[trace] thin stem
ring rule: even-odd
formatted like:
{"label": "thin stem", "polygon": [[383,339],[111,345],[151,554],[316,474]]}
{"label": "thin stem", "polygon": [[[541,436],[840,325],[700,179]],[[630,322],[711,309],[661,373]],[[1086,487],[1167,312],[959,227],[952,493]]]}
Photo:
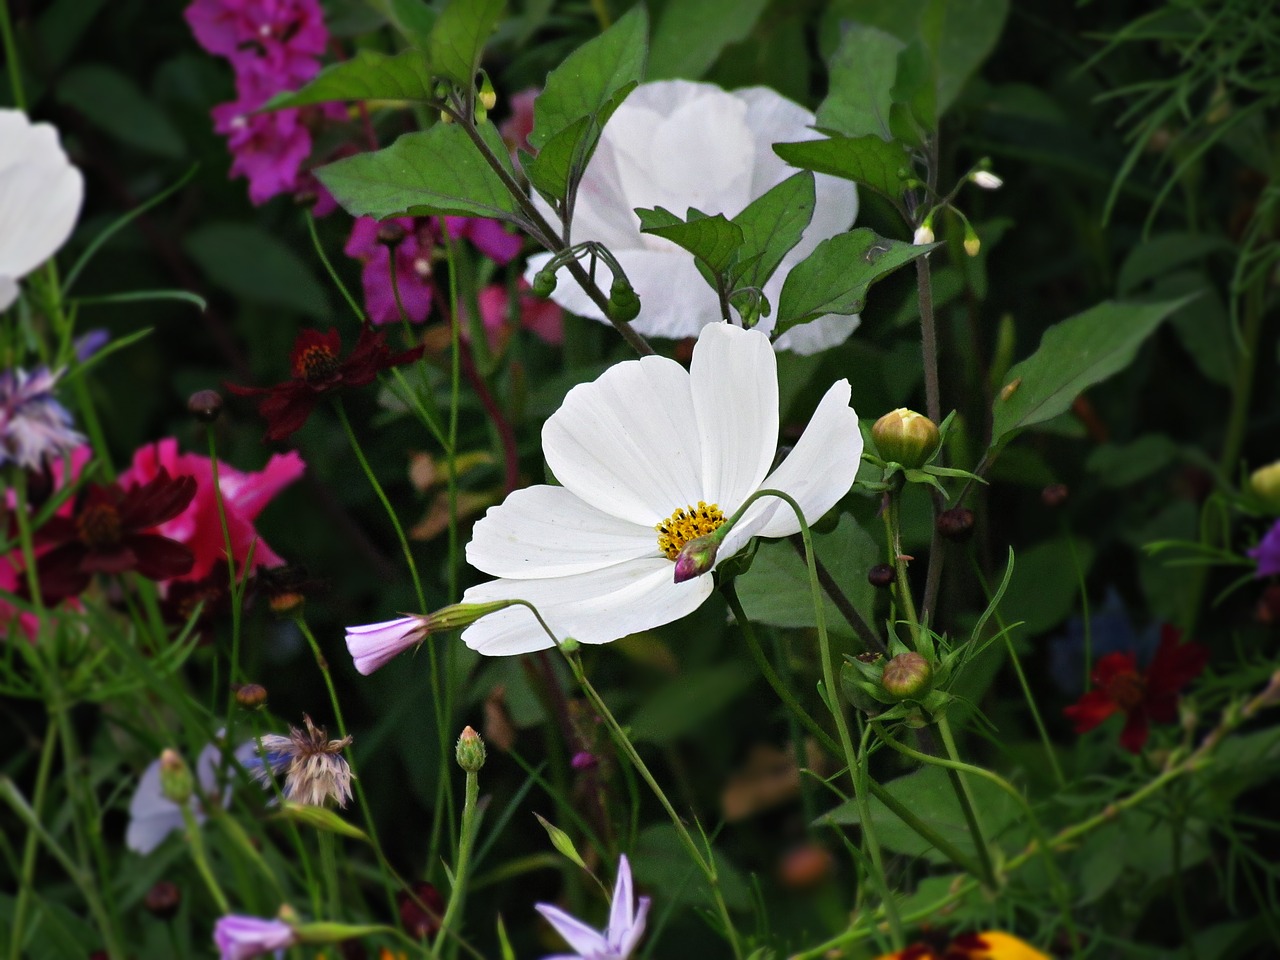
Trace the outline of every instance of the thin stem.
{"label": "thin stem", "polygon": [[907,562],[902,550],[901,541],[900,488],[888,493],[888,506],[884,513],[891,562],[895,569],[894,590],[908,623],[912,649],[917,649],[920,644],[920,623],[918,618],[910,585]]}
{"label": "thin stem", "polygon": [[190,849],[190,853],[198,871],[221,913],[225,915],[231,912],[230,905],[209,865],[201,831],[201,826],[196,820],[189,800],[178,804],[181,811],[185,827],[187,843]]}
{"label": "thin stem", "polygon": [[[977,809],[971,786],[961,771],[947,766],[947,773],[961,807],[981,865],[981,874],[984,884],[991,890],[997,890],[997,882],[989,848]],[[960,763],[959,754],[946,715],[941,713],[935,722],[949,759],[954,763]]]}
{"label": "thin stem", "polygon": [[[39,837],[35,831],[28,831],[24,843],[18,892],[13,915],[9,954],[10,960],[20,960],[23,950],[23,936],[27,909],[34,890],[34,870]],[[37,820],[41,818],[57,741],[57,729],[51,717],[42,747],[31,804],[32,811]]]}
{"label": "thin stem", "polygon": [[0,0],[0,34],[7,63],[11,90],[16,108],[25,112],[26,108],[25,94],[22,82],[20,61],[8,6],[8,0]]}
{"label": "thin stem", "polygon": [[[858,611],[817,555],[813,559],[820,584],[827,595],[868,649],[883,653],[887,651],[884,643]],[[803,561],[804,555],[803,540],[795,536],[787,538]]]}
{"label": "thin stem", "polygon": [[231,655],[228,667],[228,684],[225,728],[231,729],[231,720],[235,707],[235,688],[236,674],[239,664],[241,633],[241,607],[237,581],[237,572],[227,517],[219,480],[219,460],[217,452],[215,432],[210,425],[206,430],[211,470],[212,484],[228,568],[229,581],[228,590],[230,600],[232,620],[232,642]]}
{"label": "thin stem", "polygon": [[941,422],[941,409],[936,327],[933,303],[929,260],[928,254],[916,258],[917,285],[921,324],[922,353],[926,400],[926,415],[935,423]]}
{"label": "thin stem", "polygon": [[465,791],[459,844],[453,885],[449,901],[436,938],[432,956],[438,956],[441,945],[452,935],[453,926],[464,904],[470,865],[470,857],[478,824],[477,812],[478,800],[478,771],[468,770],[465,777]]}

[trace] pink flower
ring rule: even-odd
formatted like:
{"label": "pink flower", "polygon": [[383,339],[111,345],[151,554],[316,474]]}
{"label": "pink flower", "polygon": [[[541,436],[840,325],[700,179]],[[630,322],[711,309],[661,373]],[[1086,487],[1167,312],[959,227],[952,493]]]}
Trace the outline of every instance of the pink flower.
{"label": "pink flower", "polygon": [[[194,581],[208,575],[215,565],[225,563],[225,545],[213,483],[212,465],[209,458],[191,453],[179,454],[176,439],[167,438],[138,449],[128,471],[120,479],[125,483],[146,483],[162,469],[174,476],[194,476],[197,483],[196,495],[189,506],[180,515],[156,528],[156,532],[186,545],[196,556],[190,573],[172,579],[179,581]],[[219,484],[237,570],[242,574],[252,546],[252,569],[282,565],[283,559],[258,537],[253,523],[265,507],[280,491],[302,475],[306,466],[296,451],[273,456],[261,472],[242,472],[223,462],[218,463]]]}
{"label": "pink flower", "polygon": [[214,941],[220,952],[220,960],[244,960],[293,946],[297,941],[296,934],[292,927],[282,921],[241,915],[227,915],[217,920],[214,930]]}
{"label": "pink flower", "polygon": [[522,239],[517,235],[506,231],[499,221],[481,218],[453,217],[443,217],[445,228],[452,238],[466,238],[487,257],[500,265],[508,264],[519,254],[522,247]]}
{"label": "pink flower", "polygon": [[[563,342],[563,311],[556,303],[536,297],[525,280],[521,277],[517,282],[519,294],[519,324],[522,328],[527,329],[549,344],[558,345]],[[507,286],[493,283],[478,294],[478,304],[490,347],[496,350],[511,333],[511,306]]]}
{"label": "pink flower", "polygon": [[393,620],[347,627],[345,639],[357,672],[366,676],[371,674],[404,651],[421,643],[429,633],[431,624],[430,618],[416,615],[409,615]]}
{"label": "pink flower", "polygon": [[[355,221],[344,251],[348,256],[363,261],[362,280],[366,310],[373,325],[400,321],[400,314],[396,299],[396,288],[405,312],[411,322],[421,323],[430,311],[433,293],[431,282],[431,255],[435,240],[429,219],[394,218],[379,222],[370,217],[361,217]],[[395,288],[392,284],[391,248],[395,253]]]}
{"label": "pink flower", "polygon": [[529,88],[510,96],[511,114],[499,126],[499,131],[511,154],[514,162],[518,163],[517,149],[532,153],[532,149],[528,141],[528,137],[534,127],[534,102],[542,90],[536,88]]}
{"label": "pink flower", "polygon": [[209,52],[234,60],[254,56],[270,57],[285,52],[295,56],[317,57],[323,53],[328,43],[328,34],[318,0],[196,0],[185,10],[185,17],[198,43]]}
{"label": "pink flower", "polygon": [[310,133],[300,120],[300,110],[292,109],[260,114],[251,113],[263,102],[236,101],[215,107],[212,112],[216,132],[226,135],[233,160],[229,177],[245,177],[249,182],[249,196],[253,204],[260,205],[275,196],[295,189],[300,167],[310,154],[312,143]]}

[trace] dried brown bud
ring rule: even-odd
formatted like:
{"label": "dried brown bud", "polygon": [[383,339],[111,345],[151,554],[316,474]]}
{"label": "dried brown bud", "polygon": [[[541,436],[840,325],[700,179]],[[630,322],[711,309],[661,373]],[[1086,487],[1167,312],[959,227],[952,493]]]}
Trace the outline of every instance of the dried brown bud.
{"label": "dried brown bud", "polygon": [[177,912],[181,903],[181,891],[174,883],[162,880],[157,882],[149,889],[144,898],[144,906],[147,911],[158,918],[167,920],[173,917]]}
{"label": "dried brown bud", "polygon": [[809,890],[819,885],[832,875],[836,862],[828,849],[815,843],[809,843],[792,849],[782,858],[778,872],[780,882],[784,887],[795,890]]}
{"label": "dried brown bud", "polygon": [[896,578],[896,570],[894,566],[886,563],[879,563],[870,568],[867,575],[868,582],[875,588],[886,588],[893,584]]}
{"label": "dried brown bud", "polygon": [[234,687],[235,699],[238,705],[246,709],[256,709],[267,703],[268,693],[265,687],[255,682]]}
{"label": "dried brown bud", "polygon": [[941,512],[936,518],[936,528],[938,533],[946,539],[963,542],[971,536],[974,523],[974,515],[972,509],[957,507]]}
{"label": "dried brown bud", "polygon": [[216,390],[206,389],[195,392],[188,398],[187,405],[188,411],[197,419],[203,422],[208,423],[215,421],[220,415],[224,402],[222,397]]}

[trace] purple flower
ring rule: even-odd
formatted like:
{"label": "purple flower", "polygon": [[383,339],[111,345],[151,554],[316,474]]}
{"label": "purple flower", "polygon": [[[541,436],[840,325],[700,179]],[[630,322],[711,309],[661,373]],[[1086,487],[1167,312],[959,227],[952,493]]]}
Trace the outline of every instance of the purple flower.
{"label": "purple flower", "polygon": [[421,643],[429,631],[430,625],[429,618],[411,615],[390,621],[347,627],[345,639],[357,671],[366,677],[406,650]]}
{"label": "purple flower", "polygon": [[1259,565],[1255,576],[1260,579],[1280,573],[1280,520],[1263,537],[1258,546],[1248,552],[1248,556],[1256,560]]}
{"label": "purple flower", "polygon": [[466,238],[487,257],[502,266],[510,262],[520,253],[523,241],[519,235],[508,232],[499,221],[481,218],[455,217],[443,217],[445,228],[452,238]]}
{"label": "purple flower", "polygon": [[54,397],[52,391],[62,372],[39,368],[29,374],[19,368],[0,371],[0,466],[12,462],[25,469],[36,470],[45,462],[69,453],[84,442],[84,437],[71,429],[72,417]]}
{"label": "purple flower", "polygon": [[322,10],[317,0],[195,0],[185,11],[185,17],[198,43],[209,52],[236,61],[246,57],[278,57],[285,55],[316,57],[323,53],[328,41]]}
{"label": "purple flower", "polygon": [[556,907],[548,904],[536,904],[534,908],[546,918],[574,951],[570,954],[557,954],[544,960],[628,960],[642,936],[650,903],[649,897],[642,897],[635,902],[630,868],[626,855],[621,855],[608,924],[603,933],[597,931]]}
{"label": "purple flower", "polygon": [[284,921],[232,914],[222,917],[216,922],[213,936],[215,944],[219,950],[221,960],[244,960],[293,946],[296,942],[295,930]]}
{"label": "purple flower", "polygon": [[[406,315],[411,322],[421,323],[430,311],[433,294],[431,282],[431,255],[435,240],[430,221],[410,218],[393,218],[380,222],[370,217],[359,217],[343,250],[347,255],[363,262],[362,279],[366,310],[373,325],[398,322],[401,316],[396,299],[397,290]],[[394,250],[395,260],[395,287],[392,283],[391,259]]]}

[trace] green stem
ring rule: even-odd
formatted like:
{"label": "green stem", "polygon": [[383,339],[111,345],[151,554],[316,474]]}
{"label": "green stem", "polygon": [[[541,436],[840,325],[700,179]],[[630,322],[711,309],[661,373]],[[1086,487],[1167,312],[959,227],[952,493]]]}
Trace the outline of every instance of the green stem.
{"label": "green stem", "polygon": [[0,39],[3,43],[14,104],[18,110],[26,111],[25,93],[22,83],[20,61],[8,6],[8,0],[0,0]]}
{"label": "green stem", "polygon": [[219,909],[220,913],[224,915],[231,913],[230,905],[208,862],[200,825],[196,820],[190,802],[186,801],[178,804],[182,814],[186,830],[186,837],[192,859],[205,884]]}
{"label": "green stem", "polygon": [[466,885],[469,879],[470,857],[478,825],[477,813],[479,785],[478,771],[468,770],[465,776],[465,791],[457,858],[450,898],[436,938],[432,956],[438,956],[441,947],[452,935],[454,925],[465,901]]}
{"label": "green stem", "polygon": [[908,623],[910,634],[910,645],[913,650],[920,648],[920,626],[908,575],[908,567],[901,545],[901,514],[900,502],[901,486],[888,494],[888,506],[884,513],[890,560],[895,569],[894,590]]}
{"label": "green stem", "polygon": [[[970,785],[962,772],[954,767],[947,767],[947,774],[961,807],[981,865],[981,876],[985,885],[991,890],[997,890],[997,880],[988,845]],[[955,763],[961,763],[946,713],[938,715],[936,724],[949,759]]]}
{"label": "green stem", "polygon": [[[28,831],[24,843],[18,894],[14,909],[9,954],[10,960],[20,960],[23,950],[23,938],[26,912],[34,889],[34,873],[36,854],[38,847],[38,837],[35,831]],[[31,804],[32,811],[37,820],[41,818],[57,741],[56,727],[51,717],[41,752]]]}

